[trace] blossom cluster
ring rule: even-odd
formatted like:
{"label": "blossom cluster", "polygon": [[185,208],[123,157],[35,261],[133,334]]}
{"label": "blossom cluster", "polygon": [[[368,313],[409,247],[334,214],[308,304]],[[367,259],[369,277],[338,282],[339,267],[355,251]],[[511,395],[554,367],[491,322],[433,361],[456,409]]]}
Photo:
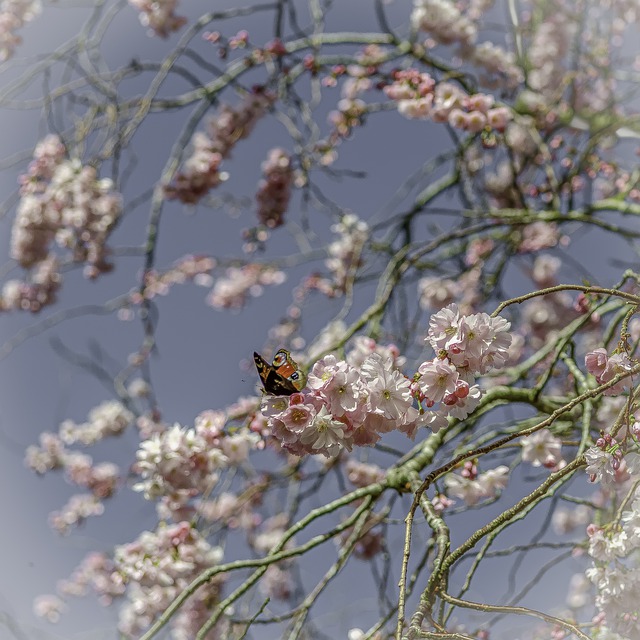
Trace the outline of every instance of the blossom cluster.
{"label": "blossom cluster", "polygon": [[485,86],[494,86],[498,83],[493,79],[498,78],[504,79],[505,86],[509,89],[513,89],[519,86],[524,80],[524,75],[521,68],[517,62],[516,57],[513,53],[489,41],[486,41],[470,47],[462,47],[462,56],[478,67],[482,67],[489,73],[489,77],[481,78]]}
{"label": "blossom cluster", "polygon": [[334,278],[329,288],[333,295],[343,293],[348,285],[349,279],[355,277],[355,272],[361,264],[362,249],[369,238],[369,228],[366,222],[362,221],[354,214],[345,214],[337,224],[332,225],[331,230],[340,236],[328,246],[328,256],[325,263]]}
{"label": "blossom cluster", "polygon": [[8,60],[13,54],[17,46],[21,43],[21,39],[15,32],[32,20],[41,12],[42,8],[40,0],[3,0],[0,4],[0,62]]}
{"label": "blossom cluster", "polygon": [[33,283],[9,282],[3,290],[3,308],[26,308],[35,311],[52,302],[60,281],[55,255],[52,251],[53,244],[70,251],[73,261],[86,263],[85,274],[92,279],[113,267],[107,260],[108,252],[106,242],[122,212],[121,195],[114,191],[111,179],[98,179],[96,169],[89,165],[83,165],[79,159],[66,159],[66,149],[58,136],[49,135],[37,145],[27,173],[20,177],[21,197],[12,229],[11,246],[11,257],[26,269],[33,269]]}
{"label": "blossom cluster", "polygon": [[287,277],[283,271],[269,266],[256,263],[250,263],[240,267],[228,267],[225,276],[217,279],[213,288],[207,298],[207,303],[214,308],[223,309],[241,309],[250,297],[256,297],[261,296],[265,286],[281,285]]}
{"label": "blossom cluster", "polygon": [[550,469],[556,469],[564,463],[561,453],[561,440],[546,429],[542,429],[524,438],[521,442],[522,450],[522,459],[535,467],[543,466]]}
{"label": "blossom cluster", "polygon": [[251,133],[257,122],[267,111],[274,101],[274,97],[263,91],[255,91],[246,95],[241,103],[234,108],[228,105],[222,105],[217,114],[209,121],[206,132],[198,132],[193,136],[191,156],[184,162],[182,170],[175,176],[172,184],[166,187],[165,191],[167,199],[176,199],[185,204],[196,204],[213,188],[228,177],[225,172],[220,171],[220,165],[223,160],[230,157],[232,149],[239,140],[247,138]]}
{"label": "blossom cluster", "polygon": [[[136,637],[149,626],[190,583],[205,570],[220,563],[223,558],[223,548],[212,546],[187,520],[173,524],[161,525],[154,531],[144,531],[134,542],[115,547],[113,563],[114,570],[109,579],[125,585],[127,602],[120,610],[119,631],[128,638]],[[218,600],[222,584],[220,578],[216,577],[201,587],[189,601],[188,614],[178,617],[174,623],[180,631],[174,630],[174,637],[187,637],[185,627],[190,628],[198,622],[195,631],[207,619],[212,604]]]}
{"label": "blossom cluster", "polygon": [[264,179],[259,183],[256,198],[258,206],[258,221],[267,228],[274,229],[284,224],[284,215],[288,207],[291,194],[291,187],[294,175],[289,154],[281,148],[275,148],[270,150],[266,160],[262,164]]}
{"label": "blossom cluster", "polygon": [[[96,443],[106,437],[119,435],[134,421],[134,414],[117,401],[108,401],[91,410],[86,423],[78,425],[69,420],[62,421],[58,434],[45,432],[40,435],[40,446],[31,446],[26,449],[25,464],[39,475],[51,470],[66,468],[70,470],[78,463],[78,456],[85,455],[67,450],[65,445],[80,443],[86,446]],[[78,482],[71,477],[72,482],[86,486],[85,482]],[[84,470],[81,475],[85,476],[88,471]],[[87,467],[84,462],[82,466]]]}
{"label": "blossom cluster", "polygon": [[[544,296],[538,296],[527,302],[524,306],[518,333],[519,338],[526,343],[526,347],[529,351],[538,350],[570,322],[589,311],[579,307],[578,301],[566,291],[558,291]],[[532,280],[539,289],[552,287],[558,284],[557,276],[562,265],[561,261],[557,257],[546,254],[536,256],[529,273]],[[551,235],[538,227],[529,238],[535,242],[545,243],[545,238],[551,239]],[[585,331],[593,331],[598,329],[597,316],[593,313],[590,317],[591,322],[585,326]],[[524,231],[521,242],[525,241]],[[539,224],[534,222],[530,227]]]}
{"label": "blossom cluster", "polygon": [[307,390],[284,397],[264,396],[261,409],[272,435],[288,451],[298,456],[320,453],[327,457],[335,457],[344,449],[351,450],[354,445],[373,445],[386,431],[399,430],[413,438],[419,426],[428,426],[434,433],[448,425],[448,418],[465,419],[478,405],[482,392],[474,377],[503,366],[507,362],[511,336],[508,332],[510,323],[500,316],[493,318],[483,313],[466,316],[461,314],[453,303],[431,317],[427,341],[437,353],[435,357],[420,364],[417,373],[411,381],[394,367],[392,360],[373,352],[356,366],[330,355],[315,363],[308,377]]}
{"label": "blossom cluster", "polygon": [[247,429],[243,429],[232,435],[225,435],[218,424],[202,416],[196,420],[195,428],[186,428],[177,424],[163,432],[154,434],[140,444],[134,469],[141,479],[133,489],[142,492],[147,500],[161,499],[162,512],[173,517],[178,513],[181,518],[194,511],[190,502],[194,497],[208,492],[215,486],[220,472],[230,465],[238,465],[246,460],[250,451],[259,446],[260,437]]}
{"label": "blossom cluster", "polygon": [[459,307],[463,313],[471,313],[480,300],[479,283],[482,271],[478,268],[474,268],[467,271],[455,280],[450,278],[432,277],[421,278],[418,282],[419,305],[424,309],[434,309],[443,307],[456,301]]}
{"label": "blossom cluster", "polygon": [[444,481],[448,495],[462,499],[468,506],[476,505],[480,500],[495,498],[499,491],[506,487],[508,480],[509,468],[504,465],[500,465],[481,474],[478,473],[476,463],[472,461],[466,461],[460,473],[450,473],[445,476]]}
{"label": "blossom cluster", "polygon": [[0,293],[0,310],[22,310],[36,313],[46,306],[54,303],[57,298],[57,294],[62,282],[62,277],[59,271],[59,261],[54,255],[49,255],[32,269],[29,280],[25,281],[17,279],[12,279],[5,282]]}
{"label": "blossom cluster", "polygon": [[469,45],[473,44],[477,37],[477,28],[474,22],[464,15],[454,2],[447,0],[414,0],[414,6],[411,16],[411,24],[414,29],[429,32],[435,40],[443,44],[459,43]]}
{"label": "blossom cluster", "polygon": [[65,420],[60,424],[59,433],[62,440],[66,445],[80,443],[85,446],[93,445],[104,438],[121,434],[134,420],[134,414],[118,401],[106,401],[89,411],[87,423],[77,424],[70,420]]}
{"label": "blossom cluster", "polygon": [[503,132],[512,117],[510,109],[503,106],[495,106],[493,95],[480,93],[469,95],[455,84],[445,81],[436,83],[429,74],[420,72],[415,69],[394,71],[393,82],[383,89],[388,97],[397,102],[398,112],[408,118],[417,119],[428,119],[440,123],[447,122],[453,127],[472,133],[477,133],[487,128]]}
{"label": "blossom cluster", "polygon": [[[640,637],[640,611],[638,604],[640,597],[640,567],[637,561],[640,544],[640,496],[637,489],[629,507],[621,513],[620,522],[602,527],[591,524],[587,529],[589,540],[588,553],[592,560],[592,565],[586,570],[586,576],[596,588],[595,605],[599,611],[598,619],[602,630],[619,634],[620,639]],[[640,470],[636,468],[635,473]]]}
{"label": "blossom cluster", "polygon": [[[595,376],[598,384],[603,384],[608,382],[618,375],[630,372],[632,368],[632,364],[628,355],[623,352],[615,353],[609,357],[605,348],[600,348],[588,353],[585,357],[585,365],[588,372]],[[606,395],[618,395],[629,389],[632,383],[632,378],[630,375],[623,378],[614,385],[606,389],[603,393]]]}
{"label": "blossom cluster", "polygon": [[482,0],[471,2],[464,13],[459,4],[446,0],[414,0],[414,6],[411,16],[411,23],[414,30],[427,32],[431,39],[426,42],[426,46],[433,46],[437,43],[447,45],[455,44],[459,45],[457,53],[462,58],[485,69],[491,76],[483,79],[486,84],[495,85],[494,77],[503,79],[506,87],[512,89],[516,87],[523,81],[524,77],[514,55],[489,40],[476,45],[478,30],[477,22],[492,3]]}
{"label": "blossom cluster", "polygon": [[[337,158],[337,148],[343,141],[349,137],[354,129],[362,125],[368,110],[368,105],[360,96],[374,87],[372,78],[385,58],[384,50],[376,45],[368,45],[354,55],[356,63],[348,65],[339,64],[332,67],[330,74],[324,77],[322,81],[324,86],[337,86],[339,77],[346,77],[341,84],[341,98],[337,103],[336,108],[329,113],[328,120],[332,127],[332,131],[328,139],[320,141],[316,144],[316,149],[319,153],[318,163],[326,166],[331,165]],[[308,59],[310,71],[315,72],[315,59]]]}
{"label": "blossom cluster", "polygon": [[149,35],[155,35],[166,39],[172,33],[180,29],[187,21],[185,17],[179,16],[175,12],[178,4],[178,0],[129,0],[129,4],[140,12],[139,17],[140,22],[143,26],[148,27],[148,31]]}
{"label": "blossom cluster", "polygon": [[108,462],[95,463],[90,455],[77,451],[68,449],[67,445],[76,444],[91,445],[107,437],[119,435],[134,421],[134,415],[120,403],[113,401],[103,403],[91,411],[87,422],[79,425],[69,420],[62,421],[58,434],[45,432],[40,435],[40,446],[29,446],[25,455],[25,465],[40,475],[53,470],[63,470],[67,481],[71,484],[89,491],[73,495],[61,509],[51,513],[49,517],[49,525],[59,533],[65,535],[89,517],[101,515],[104,510],[103,500],[112,497],[121,484],[121,471],[116,465]]}
{"label": "blossom cluster", "polygon": [[543,95],[556,98],[558,89],[564,84],[564,77],[567,71],[562,65],[569,52],[576,25],[560,11],[554,11],[552,15],[547,16],[536,29],[528,50],[530,69],[527,80],[530,87]]}
{"label": "blossom cluster", "polygon": [[178,284],[183,284],[188,281],[192,281],[196,284],[202,286],[211,286],[213,282],[212,271],[218,265],[214,257],[187,255],[178,260],[171,268],[163,272],[152,270],[146,271],[144,275],[144,288],[142,293],[137,289],[130,294],[131,303],[138,304],[144,299],[152,299],[159,295],[163,296],[168,294],[172,286]]}

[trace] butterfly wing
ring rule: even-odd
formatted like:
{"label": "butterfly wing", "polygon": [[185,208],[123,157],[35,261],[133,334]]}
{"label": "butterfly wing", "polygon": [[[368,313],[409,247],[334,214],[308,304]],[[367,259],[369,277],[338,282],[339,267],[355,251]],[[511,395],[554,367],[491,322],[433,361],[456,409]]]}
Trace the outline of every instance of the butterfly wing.
{"label": "butterfly wing", "polygon": [[270,394],[275,395],[291,395],[299,391],[289,379],[278,372],[275,367],[271,365],[259,354],[254,351],[254,361],[265,391]]}
{"label": "butterfly wing", "polygon": [[281,349],[275,354],[272,365],[278,374],[285,378],[299,391],[306,385],[306,377],[291,356],[289,351],[285,349]]}

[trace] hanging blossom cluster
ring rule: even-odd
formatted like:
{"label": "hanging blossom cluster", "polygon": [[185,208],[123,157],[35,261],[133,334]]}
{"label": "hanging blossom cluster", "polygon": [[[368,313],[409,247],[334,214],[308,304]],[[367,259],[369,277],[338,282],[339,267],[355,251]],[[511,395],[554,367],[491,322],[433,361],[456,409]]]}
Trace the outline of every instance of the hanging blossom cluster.
{"label": "hanging blossom cluster", "polygon": [[32,269],[29,280],[25,281],[14,279],[8,280],[3,286],[0,295],[0,310],[22,310],[36,313],[46,306],[54,303],[57,298],[57,294],[62,282],[62,277],[59,271],[59,262],[55,256],[49,255]]}
{"label": "hanging blossom cluster", "polygon": [[145,299],[152,299],[158,296],[166,296],[175,284],[183,284],[190,281],[200,286],[211,287],[214,281],[212,272],[217,265],[216,259],[209,256],[186,255],[174,263],[172,267],[162,272],[155,270],[150,270],[144,273],[144,288],[142,294],[137,288],[130,293],[130,301],[134,304],[139,304]]}
{"label": "hanging blossom cluster", "polygon": [[196,496],[206,494],[212,490],[218,480],[220,472],[232,465],[236,466],[246,461],[251,451],[260,447],[261,437],[245,428],[231,435],[225,434],[219,421],[208,419],[204,413],[196,419],[194,428],[186,428],[177,424],[164,432],[154,434],[148,439],[142,442],[137,453],[137,461],[134,467],[141,479],[133,488],[137,491],[142,492],[147,500],[160,499],[159,508],[165,518],[188,517],[195,512],[190,502]]}
{"label": "hanging blossom cluster", "polygon": [[286,213],[291,195],[291,187],[293,182],[294,174],[289,154],[281,148],[274,148],[269,151],[267,158],[262,164],[264,179],[259,183],[256,198],[258,209],[257,213],[259,222],[270,229],[274,229],[284,224],[284,214]]}
{"label": "hanging blossom cluster", "polygon": [[313,366],[307,381],[307,389],[287,397],[264,396],[262,403],[262,411],[272,435],[288,452],[301,456],[320,453],[327,457],[334,457],[344,449],[351,450],[354,445],[371,445],[378,441],[383,433],[398,429],[413,438],[419,427],[427,426],[434,432],[448,425],[448,418],[465,419],[478,405],[482,392],[474,377],[501,368],[507,362],[511,336],[508,332],[510,323],[500,316],[493,318],[484,313],[462,316],[453,303],[431,317],[427,341],[437,353],[434,359],[423,362],[411,381],[393,366],[393,361],[373,352],[358,367],[329,354]]}
{"label": "hanging blossom cluster", "polygon": [[[632,367],[632,363],[627,354],[623,352],[615,353],[609,357],[605,348],[600,348],[588,353],[585,357],[585,365],[588,372],[595,376],[598,384],[603,384],[610,381],[617,375],[626,373],[631,371]],[[631,388],[632,382],[632,376],[622,378],[619,382],[604,391],[604,395],[609,395],[613,396],[618,395]]]}
{"label": "hanging blossom cluster", "polygon": [[[637,560],[640,543],[640,495],[636,486],[626,503],[629,507],[621,512],[619,521],[602,526],[591,524],[586,528],[589,538],[588,552],[593,564],[586,570],[586,576],[596,588],[595,604],[599,612],[595,619],[599,627],[599,632],[615,640],[640,636],[640,567]],[[614,490],[623,494],[632,490],[631,483],[640,475],[640,454],[629,448],[629,443],[640,438],[640,423],[632,413],[634,420],[630,426],[621,432],[620,440],[605,431],[585,453],[586,471],[591,482],[597,482],[606,490]],[[596,377],[598,384],[609,382],[617,375],[631,372],[632,364],[626,353],[614,353],[611,357],[603,347],[587,353],[585,357],[586,370]],[[623,394],[632,387],[631,374],[603,392],[608,396],[621,396],[616,398],[606,398],[610,415],[609,425],[615,420],[615,414],[628,403]]]}
{"label": "hanging blossom cluster", "polygon": [[105,438],[120,435],[134,420],[134,415],[119,402],[114,401],[103,403],[90,412],[87,422],[79,425],[67,420],[61,423],[58,433],[41,433],[39,446],[29,446],[25,455],[25,463],[27,467],[41,475],[53,470],[62,470],[67,481],[71,484],[86,490],[88,492],[73,495],[61,509],[51,513],[49,517],[49,525],[59,533],[65,535],[90,517],[101,515],[104,511],[103,501],[113,496],[122,482],[120,469],[114,464],[107,462],[97,463],[87,454],[66,448],[73,444],[92,445]]}
{"label": "hanging blossom cluster", "polygon": [[340,236],[329,245],[327,250],[328,256],[325,261],[325,265],[332,275],[331,279],[319,276],[311,276],[304,285],[308,290],[315,289],[332,298],[345,292],[350,282],[354,277],[356,272],[362,263],[362,253],[370,233],[368,225],[354,214],[345,214],[338,223],[331,226],[331,230]]}
{"label": "hanging blossom cluster", "polygon": [[[211,288],[207,296],[207,304],[217,309],[242,309],[250,298],[262,295],[265,286],[273,286],[281,284],[286,280],[286,273],[271,266],[257,263],[250,263],[237,267],[229,267],[219,276],[213,275],[218,263],[214,257],[187,255],[179,260],[168,270],[161,272],[154,270],[145,273],[143,291],[136,289],[130,293],[129,302],[133,305],[141,304],[144,300],[167,295],[174,285],[192,282],[199,286]],[[121,314],[128,320],[133,316],[130,312]]]}
{"label": "hanging blossom cluster", "polygon": [[0,4],[0,62],[7,61],[14,53],[16,48],[23,40],[15,33],[27,23],[34,19],[42,10],[42,6],[40,0],[3,0]]}
{"label": "hanging blossom cluster", "polygon": [[31,446],[27,448],[25,460],[27,467],[39,474],[43,474],[50,470],[61,469],[72,465],[77,452],[71,452],[66,449],[66,445],[79,443],[86,446],[94,444],[107,437],[120,435],[134,420],[134,414],[117,401],[108,401],[93,409],[89,414],[87,422],[79,425],[69,420],[62,421],[58,434],[47,432],[42,433],[40,437],[40,446]]}
{"label": "hanging blossom cluster", "polygon": [[472,133],[477,133],[487,128],[503,132],[513,116],[509,108],[502,106],[494,106],[495,100],[492,95],[480,93],[469,95],[456,85],[445,81],[437,83],[428,73],[419,73],[416,69],[396,70],[393,75],[393,82],[384,88],[385,95],[398,103],[398,112],[409,119],[428,119],[440,123],[448,122],[452,127]]}
{"label": "hanging blossom cluster", "polygon": [[217,309],[242,309],[250,297],[257,297],[262,295],[265,286],[281,285],[286,279],[286,275],[283,271],[267,265],[251,263],[240,267],[228,267],[225,276],[217,279],[213,288],[207,298],[207,304]]}
{"label": "hanging blossom cluster", "polygon": [[130,5],[140,12],[139,17],[140,22],[143,26],[148,28],[148,32],[150,36],[155,35],[166,39],[172,33],[179,30],[187,21],[185,17],[176,15],[175,11],[178,4],[178,0],[129,0]]}
{"label": "hanging blossom cluster", "polygon": [[[211,545],[188,521],[173,524],[161,525],[154,531],[145,531],[133,542],[115,547],[113,560],[100,553],[90,553],[68,580],[61,581],[58,589],[63,596],[83,596],[91,589],[105,606],[109,606],[115,599],[126,598],[125,604],[120,608],[118,629],[125,638],[138,638],[182,591],[203,571],[220,563],[223,558],[223,549]],[[211,604],[218,601],[223,578],[215,577],[196,592],[182,612],[172,621],[172,637],[183,640],[195,637],[198,628],[209,616]],[[215,629],[222,632],[222,625]]]}
{"label": "hanging blossom cluster", "polygon": [[418,282],[418,291],[420,307],[428,310],[440,308],[456,301],[462,313],[472,313],[475,309],[476,304],[480,301],[480,280],[482,273],[481,268],[474,268],[465,272],[455,280],[449,278],[433,277],[423,277]]}
{"label": "hanging blossom cluster", "polygon": [[480,474],[474,461],[466,461],[460,473],[451,473],[446,475],[444,481],[448,496],[452,496],[462,499],[468,507],[475,505],[481,500],[495,498],[501,490],[507,486],[509,470],[504,464]]}
{"label": "hanging blossom cluster", "polygon": [[521,442],[522,452],[522,460],[529,463],[534,467],[538,467],[542,466],[552,470],[556,469],[565,464],[561,454],[561,440],[546,429],[542,429],[524,438]]}
{"label": "hanging blossom cluster", "polygon": [[414,0],[414,6],[411,16],[411,24],[414,29],[429,32],[439,43],[446,44],[459,43],[470,45],[474,43],[477,37],[477,28],[473,20],[464,15],[454,2],[447,0]]}
{"label": "hanging blossom cluster", "polygon": [[560,11],[555,10],[538,25],[527,51],[530,65],[530,71],[528,75],[528,85],[533,89],[548,98],[558,99],[558,93],[565,84],[565,78],[567,71],[563,64],[571,49],[571,44],[574,39],[576,24]]}
{"label": "hanging blossom cluster", "polygon": [[239,140],[245,139],[250,135],[259,119],[264,115],[275,100],[273,96],[263,91],[257,90],[247,95],[236,108],[223,104],[217,114],[208,122],[207,132],[197,132],[192,139],[192,154],[184,163],[182,170],[175,177],[172,184],[165,188],[167,199],[176,199],[185,204],[196,204],[213,188],[229,177],[225,172],[220,171],[220,165],[223,160],[230,157],[232,149]]}
{"label": "hanging blossom cluster", "polygon": [[[620,640],[640,637],[640,566],[638,562],[638,549],[640,549],[640,495],[637,490],[628,508],[621,513],[620,522],[601,527],[591,524],[586,528],[589,538],[588,553],[592,560],[592,565],[586,570],[586,576],[596,588],[596,596],[595,601],[599,614],[596,619],[600,627],[600,634],[605,633],[604,637]],[[634,475],[640,471],[637,458],[631,466]]]}
{"label": "hanging blossom cluster", "polygon": [[85,275],[91,279],[113,268],[108,261],[107,239],[122,213],[122,202],[120,194],[114,191],[111,179],[98,179],[96,169],[82,164],[79,159],[66,159],[66,149],[58,136],[50,134],[36,146],[33,159],[26,174],[20,176],[20,200],[12,229],[11,244],[11,255],[23,268],[32,270],[32,282],[9,281],[3,289],[3,308],[23,308],[35,311],[52,302],[60,282],[55,254],[52,249],[53,244],[69,251],[74,262],[86,263]]}
{"label": "hanging blossom cluster", "polygon": [[[150,625],[192,581],[205,570],[220,563],[224,557],[222,548],[213,546],[187,521],[159,527],[156,531],[144,531],[134,542],[116,547],[114,551],[114,566],[127,587],[128,604],[120,609],[119,629],[126,637],[135,638]],[[212,603],[218,600],[222,581],[218,578],[204,585],[195,595],[194,601],[210,613]]]}
{"label": "hanging blossom cluster", "polygon": [[[424,43],[428,46],[433,46],[437,43],[447,45],[455,44],[459,45],[457,53],[461,58],[485,69],[494,77],[503,78],[506,87],[513,89],[523,81],[524,77],[514,55],[501,47],[489,41],[477,44],[478,28],[477,23],[484,13],[494,2],[483,0],[471,2],[465,13],[459,8],[460,4],[447,0],[414,0],[414,6],[411,16],[411,23],[414,30],[427,32],[433,40]],[[483,78],[486,84],[497,84],[490,78]]]}
{"label": "hanging blossom cluster", "polygon": [[[110,606],[116,600],[126,598],[126,604],[120,608],[118,630],[127,638],[138,638],[187,585],[204,570],[222,562],[223,550],[209,544],[189,522],[183,522],[159,526],[156,531],[145,531],[133,542],[116,547],[113,559],[100,552],[89,553],[68,579],[58,582],[58,595],[39,596],[34,604],[36,614],[54,620],[66,606],[62,598],[81,597],[92,591],[103,606]],[[209,616],[211,603],[219,599],[223,578],[215,577],[195,593],[172,621],[172,637],[178,640],[191,640]],[[215,629],[223,635],[228,623],[225,618]]]}
{"label": "hanging blossom cluster", "polygon": [[483,85],[495,87],[499,83],[494,80],[497,78],[504,79],[505,88],[513,89],[519,86],[524,80],[524,75],[513,53],[506,51],[501,47],[489,41],[468,47],[462,47],[461,51],[462,57],[473,64],[486,70],[490,76],[480,78]]}

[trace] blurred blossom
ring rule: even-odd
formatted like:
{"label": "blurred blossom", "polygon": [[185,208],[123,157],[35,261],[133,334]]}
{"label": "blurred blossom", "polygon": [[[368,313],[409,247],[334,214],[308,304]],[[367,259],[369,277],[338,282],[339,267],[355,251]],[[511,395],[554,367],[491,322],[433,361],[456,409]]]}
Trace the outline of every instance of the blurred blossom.
{"label": "blurred blossom", "polygon": [[140,12],[139,19],[141,24],[148,28],[149,35],[155,35],[166,39],[173,32],[178,30],[187,22],[186,18],[175,14],[175,10],[178,4],[178,0],[128,0],[130,5]]}
{"label": "blurred blossom", "polygon": [[535,467],[544,466],[548,468],[554,467],[562,460],[561,453],[561,440],[553,435],[548,429],[543,429],[523,438],[520,442],[522,449],[522,459]]}

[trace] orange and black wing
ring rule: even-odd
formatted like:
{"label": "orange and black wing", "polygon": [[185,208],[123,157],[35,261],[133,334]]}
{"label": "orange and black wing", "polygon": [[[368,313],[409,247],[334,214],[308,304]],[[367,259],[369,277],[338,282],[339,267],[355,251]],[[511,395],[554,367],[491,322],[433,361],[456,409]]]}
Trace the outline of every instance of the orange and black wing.
{"label": "orange and black wing", "polygon": [[297,392],[298,390],[291,381],[277,372],[275,368],[271,365],[261,356],[254,351],[254,361],[265,391],[265,392],[274,395],[291,395]]}

